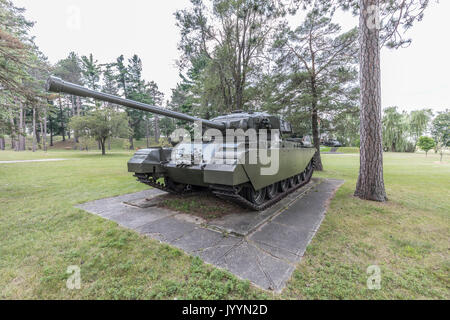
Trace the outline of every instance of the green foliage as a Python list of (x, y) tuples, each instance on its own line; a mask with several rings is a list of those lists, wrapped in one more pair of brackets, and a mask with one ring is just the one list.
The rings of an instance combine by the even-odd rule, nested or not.
[(97, 108), (84, 116), (75, 116), (70, 121), (70, 126), (72, 129), (77, 131), (80, 136), (94, 139), (100, 143), (102, 147), (102, 154), (105, 155), (105, 145), (106, 139), (116, 136), (126, 136), (129, 132), (128, 123), (124, 113), (111, 110), (110, 108), (104, 109)]
[(68, 57), (57, 62), (53, 71), (54, 75), (63, 79), (70, 82), (81, 85), (83, 84), (82, 74), (81, 61), (77, 54), (74, 52), (70, 52)]
[(431, 109), (424, 109), (420, 110), (415, 110), (410, 113), (410, 118), (409, 122), (410, 126), (410, 130), (411, 136), (416, 145), (419, 138), (419, 137), (423, 135), (426, 131), (427, 130), (433, 114)]
[[(346, 114), (357, 114), (359, 93), (357, 85), (357, 32), (356, 28), (343, 33), (339, 24), (332, 23), (331, 14), (322, 8), (314, 7), (307, 15), (302, 24), (293, 30), (285, 22), (275, 38), (272, 51), (277, 60), (275, 70), (274, 83), (272, 87), (270, 100), (266, 102), (265, 108), (271, 112), (284, 115), (294, 126), (295, 131), (303, 135), (311, 134), (314, 146), (318, 149), (320, 145), (320, 134), (327, 133), (332, 136), (335, 129), (331, 123), (334, 118), (339, 119), (344, 126), (350, 130), (351, 140), (355, 140), (358, 121), (350, 115), (347, 119)], [(320, 158), (320, 151), (315, 156), (316, 170), (322, 170), (322, 164)], [(346, 126), (349, 122), (354, 126)]]
[(383, 146), (385, 151), (400, 152), (414, 152), (415, 148), (414, 144), (408, 140), (409, 136), (409, 129), (410, 127), (408, 114), (406, 112), (400, 113), (397, 111), (397, 107), (389, 107), (384, 110), (384, 114), (382, 119), (383, 131)]
[(450, 110), (445, 110), (447, 111), (441, 112), (435, 117), (435, 118), (432, 123), (432, 134), (438, 143), (441, 143), (443, 147), (450, 147)]
[(78, 147), (82, 150), (84, 150), (88, 151), (93, 149), (97, 147), (98, 146), (98, 142), (96, 140), (89, 136), (80, 136), (79, 139)]
[(418, 141), (417, 144), (418, 147), (422, 150), (426, 152), (426, 156), (428, 152), (428, 151), (432, 149), (436, 146), (435, 140), (431, 138), (426, 136), (421, 136)]
[(400, 113), (397, 107), (390, 107), (383, 110), (384, 112), (382, 121), (383, 129), (383, 146), (385, 151), (400, 152), (414, 152), (420, 136), (421, 136), (428, 130), (432, 114), (431, 109), (424, 109), (411, 111), (411, 113), (404, 112)]
[(42, 118), (47, 107), (47, 100), (48, 96), (44, 89), (44, 85), (50, 67), (45, 56), (39, 50), (29, 32), (34, 23), (27, 20), (23, 14), (25, 10), (17, 7), (9, 0), (0, 0), (0, 111), (0, 134), (7, 134), (13, 137), (15, 142), (15, 149), (19, 151), (25, 149), (25, 142), (21, 143), (24, 135), (26, 118), (31, 118), (34, 110), (37, 119)]
[(436, 142), (436, 151), (439, 151), (441, 156), (441, 162), (445, 150), (450, 146), (450, 112), (447, 108), (447, 110), (438, 114), (435, 118), (432, 123), (432, 134)]
[(99, 84), (98, 83), (100, 79), (100, 68), (98, 65), (98, 61), (94, 59), (92, 54), (90, 54), (89, 57), (83, 56), (81, 58), (82, 73), (84, 81), (84, 82), (89, 88), (93, 90), (97, 90), (99, 88)]
[(254, 80), (262, 70), (263, 62), (259, 57), (263, 54), (271, 35), (274, 31), (274, 21), (285, 12), (279, 1), (267, 0), (225, 0), (211, 1), (207, 5), (201, 0), (192, 0), (190, 8), (176, 11), (177, 26), (180, 28), (181, 40), (178, 46), (182, 53), (180, 65), (183, 69), (195, 69), (197, 63), (201, 60), (203, 72), (200, 77), (192, 80), (196, 81), (193, 92), (199, 94), (201, 106), (216, 111), (229, 112), (233, 110), (240, 110), (255, 109), (250, 103), (253, 99)]
[(359, 133), (359, 112), (350, 112), (344, 111), (339, 113), (333, 117), (332, 121), (329, 122), (332, 127), (328, 129), (329, 134), (333, 135), (339, 141), (345, 146), (354, 147), (359, 147), (360, 142)]

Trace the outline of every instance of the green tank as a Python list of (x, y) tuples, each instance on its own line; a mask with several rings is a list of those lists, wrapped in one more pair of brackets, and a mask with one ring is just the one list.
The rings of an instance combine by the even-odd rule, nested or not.
[(292, 134), (291, 125), (277, 116), (261, 112), (250, 112), (236, 111), (231, 114), (207, 120), (166, 109), (91, 90), (51, 76), (47, 82), (47, 90), (51, 92), (60, 92), (95, 99), (195, 123), (192, 130), (177, 129), (171, 136), (172, 148), (151, 148), (138, 150), (128, 162), (128, 170), (141, 182), (158, 189), (175, 194), (187, 194), (195, 192), (210, 192), (223, 199), (230, 200), (253, 210), (262, 210), (272, 205), (287, 195), (309, 182), (313, 173), (314, 167), (313, 159), (316, 149), (296, 138), (283, 138)]

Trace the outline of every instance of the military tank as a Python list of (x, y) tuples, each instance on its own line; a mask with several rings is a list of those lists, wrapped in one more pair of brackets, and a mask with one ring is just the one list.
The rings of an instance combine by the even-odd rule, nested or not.
[(310, 181), (314, 168), (313, 157), (317, 149), (303, 143), (301, 139), (285, 137), (293, 134), (291, 125), (277, 116), (261, 112), (250, 112), (238, 111), (208, 120), (199, 118), (170, 110), (126, 99), (113, 95), (95, 91), (51, 76), (47, 82), (47, 92), (64, 93), (98, 100), (195, 123), (193, 140), (189, 138), (189, 134), (177, 130), (172, 136), (172, 148), (158, 147), (138, 150), (128, 162), (128, 171), (133, 173), (137, 180), (152, 187), (174, 194), (191, 194), (197, 192), (210, 192), (223, 199), (232, 201), (250, 209), (259, 211), (267, 208)]

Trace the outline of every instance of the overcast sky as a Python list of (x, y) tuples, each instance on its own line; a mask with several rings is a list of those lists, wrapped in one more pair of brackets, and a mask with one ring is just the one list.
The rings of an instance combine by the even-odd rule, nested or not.
[[(166, 100), (170, 98), (171, 90), (179, 80), (178, 71), (175, 62), (179, 55), (177, 44), (179, 40), (179, 32), (175, 24), (174, 12), (189, 5), (189, 0), (152, 1), (132, 0), (12, 0), (16, 5), (27, 9), (26, 17), (37, 23), (31, 32), (36, 38), (36, 43), (52, 63), (66, 57), (71, 50), (81, 55), (92, 53), (100, 63), (113, 62), (122, 53), (128, 58), (135, 53), (140, 56), (143, 62), (143, 74), (145, 79), (155, 81), (164, 93)], [(448, 78), (450, 71), (450, 45), (447, 34), (450, 29), (450, 0), (441, 0), (440, 4), (435, 4), (427, 10), (423, 21), (415, 25), (408, 34), (414, 41), (409, 48), (397, 50), (382, 49), (382, 100), (383, 108), (389, 106), (398, 106), (402, 109), (409, 110), (427, 107), (440, 111), (450, 107), (450, 82)], [(336, 22), (340, 23), (347, 29), (357, 24), (357, 19), (350, 16), (341, 14)]]

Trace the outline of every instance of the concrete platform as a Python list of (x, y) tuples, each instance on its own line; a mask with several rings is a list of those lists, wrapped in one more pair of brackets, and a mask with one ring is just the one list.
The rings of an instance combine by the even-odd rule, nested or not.
[(309, 243), (320, 226), (325, 214), (327, 204), (343, 181), (339, 180), (313, 178), (311, 182), (265, 211), (230, 214), (215, 220), (206, 221), (201, 218), (153, 206), (154, 199), (165, 192), (154, 189), (112, 198), (103, 199), (79, 205), (76, 207), (116, 222), (121, 225), (183, 250), (189, 254), (198, 256), (206, 262), (227, 270), (239, 277), (245, 279), (264, 289), (280, 292), (285, 286), (297, 264), (301, 259)]

